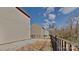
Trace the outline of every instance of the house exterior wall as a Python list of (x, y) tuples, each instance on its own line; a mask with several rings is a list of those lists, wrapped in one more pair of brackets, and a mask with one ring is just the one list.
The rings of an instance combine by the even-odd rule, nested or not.
[(30, 39), (30, 18), (25, 15), (20, 11), (16, 8), (8, 7), (4, 7), (2, 8), (1, 6), (0, 11), (0, 44), (9, 43), (10, 42), (22, 40), (26, 39)]
[(46, 39), (50, 38), (49, 35), (49, 31), (43, 29), (42, 33), (43, 33), (44, 38)]
[(33, 39), (37, 38), (35, 39), (41, 39), (48, 38), (49, 33), (40, 26), (36, 24), (32, 24), (31, 29), (31, 38)]
[(41, 27), (36, 24), (32, 24), (31, 29), (31, 38), (42, 38), (44, 36), (41, 35), (42, 33)]

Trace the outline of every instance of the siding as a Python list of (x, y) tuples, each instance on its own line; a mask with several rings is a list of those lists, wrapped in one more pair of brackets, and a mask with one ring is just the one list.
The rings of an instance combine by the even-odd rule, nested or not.
[(25, 15), (20, 11), (16, 8), (8, 7), (2, 8), (1, 6), (0, 11), (0, 44), (11, 42), (20, 40), (29, 39), (30, 39), (30, 18)]

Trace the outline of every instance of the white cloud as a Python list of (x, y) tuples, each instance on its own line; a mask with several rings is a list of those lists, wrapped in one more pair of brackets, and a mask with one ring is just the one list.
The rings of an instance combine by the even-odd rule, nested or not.
[(46, 13), (42, 14), (45, 16), (43, 17), (46, 17)]
[(49, 14), (48, 17), (48, 19), (53, 21), (56, 17), (56, 15), (54, 14)]
[(52, 21), (52, 23), (57, 23), (54, 21)]
[(48, 29), (49, 27), (49, 23), (43, 23), (42, 26), (44, 29)]
[(44, 24), (49, 26), (51, 24), (56, 23), (55, 20), (50, 21), (49, 19), (45, 19), (44, 22)]
[(53, 12), (55, 9), (54, 7), (48, 7), (46, 12), (49, 13)]
[(56, 23), (55, 21), (51, 21), (50, 20), (49, 25), (52, 25)]
[(49, 23), (49, 20), (48, 19), (44, 19), (44, 23)]
[(44, 14), (43, 13), (44, 17), (48, 17), (48, 19), (53, 20), (51, 19), (55, 19), (56, 15), (51, 13), (52, 12), (56, 11), (55, 10), (55, 8), (53, 7), (50, 7), (46, 8), (46, 10)]
[(46, 8), (46, 10), (44, 14), (43, 13), (44, 17), (48, 18), (43, 20), (45, 21), (44, 22), (43, 25), (42, 25), (44, 29), (47, 29), (51, 27), (55, 22), (55, 20), (54, 20), (56, 17), (56, 15), (50, 12), (54, 12), (55, 8), (51, 7), (47, 7), (49, 8)]
[(48, 19), (44, 19), (44, 21), (43, 25), (48, 26), (50, 25), (50, 21)]
[(78, 8), (76, 7), (63, 7), (58, 11), (64, 14), (67, 14), (72, 12)]
[(47, 7), (45, 13), (43, 14), (44, 16), (45, 17), (52, 12), (54, 12), (55, 8), (53, 7)]
[(44, 19), (44, 21), (43, 25), (42, 25), (44, 29), (47, 29), (53, 26), (53, 24), (57, 23), (53, 20), (51, 21), (47, 20), (49, 19)]

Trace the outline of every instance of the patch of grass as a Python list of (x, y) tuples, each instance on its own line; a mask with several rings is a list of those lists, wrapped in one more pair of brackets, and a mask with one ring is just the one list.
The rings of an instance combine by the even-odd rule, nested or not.
[(31, 44), (27, 45), (24, 46), (16, 49), (18, 51), (46, 51), (51, 50), (51, 45), (50, 40), (43, 40), (45, 39), (39, 40), (37, 39), (36, 41)]

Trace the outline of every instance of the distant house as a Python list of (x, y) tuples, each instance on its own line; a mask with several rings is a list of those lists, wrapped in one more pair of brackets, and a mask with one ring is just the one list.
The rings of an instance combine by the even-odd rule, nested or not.
[[(20, 8), (16, 7), (17, 8), (11, 7), (4, 7), (2, 8), (1, 6), (0, 11), (0, 45), (9, 43), (17, 41), (27, 39), (25, 40), (30, 39), (30, 16), (26, 13)], [(0, 47), (1, 49), (1, 45)]]
[(34, 39), (39, 39), (37, 38), (41, 39), (42, 37), (42, 39), (47, 38), (48, 34), (49, 35), (48, 31), (45, 30), (40, 26), (36, 24), (32, 24), (31, 29), (31, 38)]
[(49, 31), (44, 29), (43, 30), (43, 36), (45, 39), (49, 39), (50, 38), (49, 35)]

